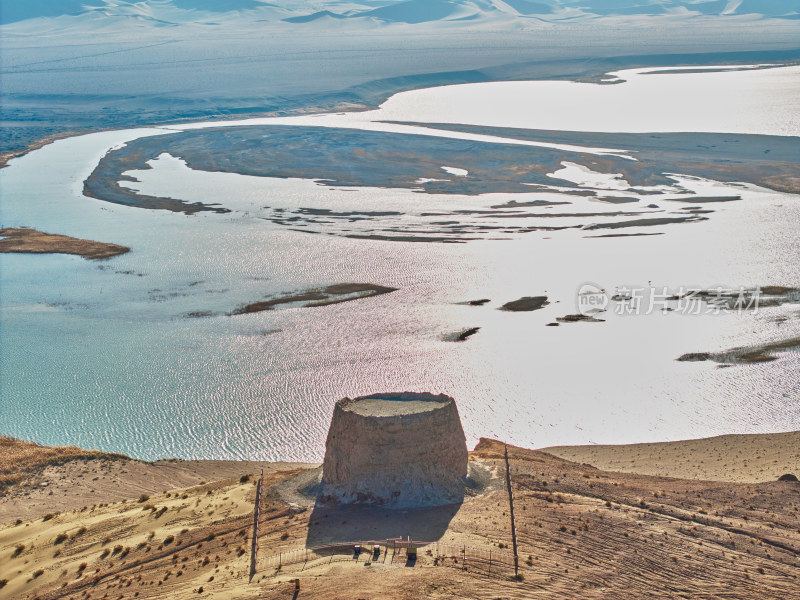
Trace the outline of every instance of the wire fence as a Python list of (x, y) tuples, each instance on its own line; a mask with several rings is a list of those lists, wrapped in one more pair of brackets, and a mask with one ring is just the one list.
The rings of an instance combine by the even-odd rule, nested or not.
[(488, 576), (514, 578), (515, 572), (513, 553), (502, 549), (488, 548), (481, 548), (444, 544), (436, 542), (431, 545), (434, 553), (434, 564), (461, 568), (469, 571), (482, 573)]
[(280, 569), (286, 566), (302, 564), (301, 570), (335, 562), (350, 561), (365, 563), (407, 566), (441, 566), (461, 569), (483, 574), (489, 577), (510, 578), (514, 577), (514, 560), (512, 552), (497, 548), (483, 548), (434, 542), (405, 541), (398, 539), (376, 541), (372, 540), (332, 544), (309, 548), (300, 548), (266, 555), (260, 562), (260, 570), (269, 570)]

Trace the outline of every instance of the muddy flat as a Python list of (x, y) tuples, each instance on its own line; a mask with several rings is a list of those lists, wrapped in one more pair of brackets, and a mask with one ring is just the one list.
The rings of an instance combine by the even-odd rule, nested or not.
[(2, 228), (0, 232), (0, 252), (7, 253), (24, 253), (47, 254), (56, 253), (77, 255), (89, 259), (104, 259), (129, 252), (129, 248), (111, 243), (93, 241), (64, 235), (47, 233), (28, 228)]
[(245, 314), (270, 310), (282, 305), (290, 305), (299, 304), (303, 307), (316, 307), (332, 305), (378, 295), (389, 293), (398, 290), (395, 288), (373, 284), (357, 283), (341, 283), (332, 285), (319, 289), (312, 289), (301, 293), (281, 296), (267, 300), (251, 303), (238, 308), (231, 313), (232, 315)]

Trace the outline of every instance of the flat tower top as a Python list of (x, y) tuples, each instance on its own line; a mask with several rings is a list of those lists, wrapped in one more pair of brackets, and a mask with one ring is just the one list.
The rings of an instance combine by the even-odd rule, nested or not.
[(402, 392), (398, 393), (374, 394), (353, 399), (342, 405), (343, 410), (367, 417), (387, 417), (416, 414), (438, 410), (453, 400), (445, 395), (436, 395), (425, 393)]

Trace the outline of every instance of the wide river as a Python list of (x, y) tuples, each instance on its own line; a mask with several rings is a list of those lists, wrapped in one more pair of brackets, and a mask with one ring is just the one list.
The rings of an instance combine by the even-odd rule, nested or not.
[[(455, 396), (470, 445), (488, 436), (525, 446), (672, 440), (728, 433), (800, 430), (800, 352), (783, 352), (776, 361), (723, 368), (712, 362), (677, 362), (686, 352), (713, 351), (800, 336), (798, 304), (702, 316), (659, 311), (635, 315), (602, 314), (606, 322), (547, 324), (576, 311), (576, 291), (588, 281), (613, 290), (614, 286), (727, 287), (777, 285), (800, 287), (800, 197), (756, 187), (676, 176), (676, 183), (702, 196), (741, 196), (741, 201), (717, 204), (708, 220), (654, 229), (663, 235), (596, 238), (579, 229), (514, 235), (459, 244), (409, 243), (302, 233), (263, 219), (258, 207), (332, 207), (377, 211), (402, 207), (407, 215), (452, 206), (476, 210), (501, 201), (542, 199), (544, 193), (468, 196), (425, 194), (410, 189), (334, 188), (306, 179), (281, 179), (194, 170), (165, 154), (125, 185), (145, 194), (205, 202), (216, 196), (232, 213), (192, 215), (121, 206), (82, 196), (83, 182), (108, 150), (134, 139), (208, 125), (103, 132), (61, 140), (12, 161), (0, 174), (0, 223), (127, 245), (132, 252), (99, 263), (68, 255), (0, 254), (0, 432), (49, 444), (70, 444), (123, 452), (142, 459), (165, 457), (320, 460), (334, 401), (342, 397), (385, 391), (427, 391)], [(518, 82), (441, 87), (398, 94), (375, 111), (229, 123), (235, 125), (310, 125), (433, 134), (386, 120), (468, 124), (579, 131), (705, 131), (800, 137), (800, 67), (708, 73), (618, 73), (622, 83)], [(242, 302), (344, 282), (374, 283), (399, 288), (390, 294), (323, 307), (292, 307), (247, 315), (186, 318), (199, 309), (229, 310)], [(562, 176), (585, 188), (628, 192), (618, 178), (566, 163)], [(551, 303), (541, 310), (520, 313), (497, 310), (505, 301), (546, 294)], [(470, 326), (482, 328), (466, 342), (447, 341)], [(455, 164), (443, 166), (442, 177), (465, 176)], [(588, 154), (625, 153), (625, 147), (587, 149)], [(481, 297), (491, 301), (481, 307), (458, 304)]]

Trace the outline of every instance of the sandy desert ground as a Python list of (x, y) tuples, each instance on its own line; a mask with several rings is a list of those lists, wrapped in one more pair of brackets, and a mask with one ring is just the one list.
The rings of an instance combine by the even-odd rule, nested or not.
[[(0, 598), (271, 598), (477, 598), (788, 598), (797, 591), (800, 563), (800, 484), (766, 477), (759, 483), (683, 479), (602, 470), (539, 451), (510, 448), (522, 577), (515, 581), (511, 569), (464, 560), (454, 547), (494, 553), (495, 560), (508, 560), (511, 540), (506, 492), (502, 485), (490, 486), (486, 493), (456, 506), (398, 511), (375, 508), (322, 509), (286, 504), (274, 485), (317, 465), (205, 461), (164, 461), (144, 463), (114, 455), (49, 449), (5, 440), (3, 454), (26, 455), (21, 478), (7, 476), (0, 500)], [(788, 457), (790, 468), (797, 433), (765, 436), (735, 436), (667, 445), (659, 465), (666, 471), (757, 479), (761, 462), (736, 462), (735, 453)], [(306, 548), (351, 540), (384, 539), (401, 535), (440, 543), (412, 564), (390, 550), (378, 560), (354, 559), (348, 545), (337, 554), (311, 553), (309, 559), (275, 568), (277, 553), (303, 555)], [(653, 470), (655, 452), (645, 448), (594, 448), (599, 459), (621, 461), (627, 469)], [(256, 474), (265, 471), (260, 525), (258, 570), (250, 582), (249, 565)], [(502, 443), (483, 439), (469, 458), (502, 478)], [(716, 463), (726, 450), (731, 472)], [(691, 466), (671, 463), (689, 459)]]
[(800, 469), (800, 431), (787, 433), (726, 435), (709, 438), (676, 442), (617, 445), (600, 445), (545, 448), (541, 450), (570, 461), (590, 464), (598, 468), (613, 471), (678, 478), (753, 483), (774, 480), (787, 473), (797, 474)]

